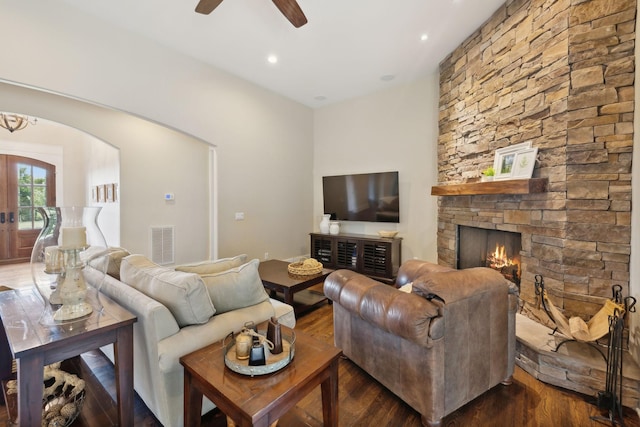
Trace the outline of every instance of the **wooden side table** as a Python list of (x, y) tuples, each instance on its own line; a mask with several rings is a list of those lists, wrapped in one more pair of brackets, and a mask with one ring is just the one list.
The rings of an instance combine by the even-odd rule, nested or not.
[[(33, 289), (0, 292), (0, 322), (3, 328), (0, 332), (6, 336), (5, 347), (0, 349), (3, 355), (11, 354), (17, 362), (18, 400), (17, 424), (23, 427), (41, 427), (42, 406), (43, 366), (48, 365), (112, 343), (114, 344), (119, 426), (132, 426), (134, 421), (133, 406), (134, 399), (133, 378), (133, 323), (137, 320), (135, 316), (105, 296), (99, 295), (104, 308), (101, 313), (95, 311), (85, 318), (74, 322), (52, 326), (44, 326), (38, 322), (43, 311), (42, 301)], [(5, 378), (11, 373), (1, 372), (0, 377)], [(91, 290), (89, 298), (94, 298)]]
[(179, 360), (184, 367), (184, 425), (188, 427), (193, 426), (200, 426), (201, 416), (202, 396), (206, 396), (240, 427), (256, 426), (267, 427), (280, 418), (300, 400), (317, 386), (321, 386), (324, 426), (338, 426), (338, 363), (342, 350), (318, 340), (300, 331), (296, 331), (295, 357), (289, 365), (278, 371), (270, 374), (252, 377), (236, 373), (225, 366), (224, 359), (224, 346), (219, 342), (184, 356)]

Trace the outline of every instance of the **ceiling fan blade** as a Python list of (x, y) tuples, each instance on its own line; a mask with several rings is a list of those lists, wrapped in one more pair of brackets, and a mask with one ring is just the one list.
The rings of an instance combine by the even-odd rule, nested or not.
[(209, 14), (224, 0), (200, 0), (195, 10), (198, 13), (205, 14)]
[(306, 17), (298, 4), (296, 0), (272, 0), (273, 2), (282, 13), (297, 29), (308, 22)]

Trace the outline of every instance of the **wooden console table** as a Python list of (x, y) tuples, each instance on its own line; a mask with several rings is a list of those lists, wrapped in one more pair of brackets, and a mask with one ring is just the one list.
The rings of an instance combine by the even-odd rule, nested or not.
[(377, 236), (341, 233), (336, 235), (317, 233), (310, 233), (311, 241), (311, 257), (322, 263), (326, 268), (335, 269), (349, 269), (386, 283), (393, 283), (397, 274), (401, 260), (401, 244), (402, 238), (384, 238)]
[[(0, 292), (0, 334), (5, 335), (7, 341), (0, 340), (2, 358), (13, 357), (17, 363), (18, 395), (18, 411), (16, 423), (23, 427), (40, 427), (42, 415), (43, 366), (60, 361), (114, 342), (119, 426), (132, 426), (134, 421), (133, 406), (134, 399), (133, 378), (133, 323), (137, 320), (135, 316), (105, 296), (101, 294), (100, 299), (104, 307), (102, 312), (95, 311), (86, 317), (76, 321), (52, 326), (45, 326), (38, 322), (43, 311), (43, 303), (34, 288), (29, 289)], [(11, 375), (10, 371), (0, 373), (2, 379), (7, 379)], [(92, 289), (89, 293), (90, 302), (94, 297)], [(7, 366), (3, 362), (0, 366)]]

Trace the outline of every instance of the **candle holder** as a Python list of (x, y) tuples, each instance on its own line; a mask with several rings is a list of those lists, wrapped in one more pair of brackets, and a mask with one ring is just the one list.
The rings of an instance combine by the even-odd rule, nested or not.
[(33, 248), (31, 259), (32, 278), (37, 289), (43, 300), (45, 307), (41, 320), (42, 324), (56, 324), (79, 320), (92, 313), (95, 309), (87, 300), (88, 287), (84, 269), (91, 268), (99, 273), (92, 273), (93, 287), (96, 293), (95, 304), (98, 311), (103, 310), (99, 298), (99, 290), (107, 270), (108, 260), (108, 248), (104, 237), (96, 221), (102, 207), (44, 207), (37, 210), (43, 218), (45, 224)]

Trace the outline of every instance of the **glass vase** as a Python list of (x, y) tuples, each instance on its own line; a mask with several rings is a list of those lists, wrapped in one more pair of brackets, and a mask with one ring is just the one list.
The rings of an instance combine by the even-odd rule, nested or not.
[[(85, 318), (95, 310), (102, 311), (98, 293), (107, 269), (108, 259), (108, 249), (104, 236), (97, 223), (101, 207), (44, 207), (38, 209), (45, 223), (34, 245), (31, 257), (31, 270), (34, 283), (44, 302), (45, 309), (40, 323), (52, 324), (76, 321)], [(91, 277), (90, 283), (95, 291), (95, 298), (90, 299), (94, 306), (88, 301), (87, 272)]]

